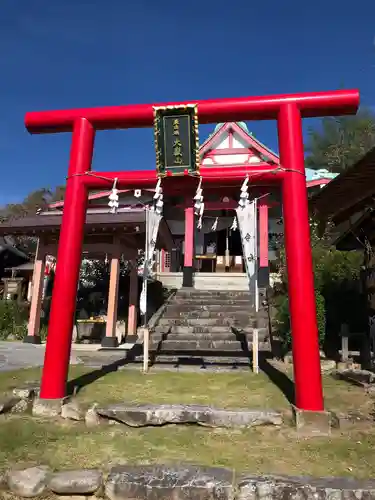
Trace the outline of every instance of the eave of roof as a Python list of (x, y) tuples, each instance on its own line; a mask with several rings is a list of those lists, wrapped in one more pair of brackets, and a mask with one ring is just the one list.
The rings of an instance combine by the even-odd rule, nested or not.
[(364, 212), (354, 223), (351, 223), (349, 228), (337, 236), (333, 243), (338, 250), (347, 251), (362, 249), (365, 247), (365, 239), (371, 243), (372, 243), (375, 237), (375, 232), (373, 228), (374, 224), (374, 211), (369, 209)]
[(362, 209), (368, 203), (370, 198), (375, 194), (375, 148), (373, 148), (362, 158), (355, 164), (342, 173), (325, 186), (321, 191), (311, 198), (310, 203), (312, 210), (316, 213), (318, 217), (324, 220), (331, 218), (337, 223), (343, 220), (352, 214)]
[[(48, 231), (59, 230), (62, 222), (62, 213), (57, 214), (52, 211), (50, 214), (38, 215), (11, 220), (0, 224), (0, 235), (19, 234), (37, 234)], [(137, 211), (133, 210), (126, 211), (121, 211), (115, 214), (105, 213), (87, 213), (86, 218), (86, 228), (99, 226), (117, 227), (122, 227), (126, 224), (145, 224), (145, 211), (141, 210)]]

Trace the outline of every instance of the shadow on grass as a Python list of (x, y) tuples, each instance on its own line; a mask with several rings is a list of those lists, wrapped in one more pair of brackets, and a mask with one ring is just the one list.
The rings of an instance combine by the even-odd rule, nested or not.
[[(114, 357), (114, 361), (107, 364), (103, 364), (101, 368), (95, 369), (92, 372), (86, 373), (74, 379), (70, 380), (67, 384), (67, 395), (70, 396), (78, 394), (81, 389), (93, 383), (102, 378), (107, 374), (115, 372), (120, 368), (132, 362), (136, 356), (138, 356), (143, 353), (143, 348), (141, 344), (136, 344), (128, 351), (124, 352), (123, 356), (119, 357), (119, 351), (112, 352)], [(106, 354), (103, 352), (103, 361), (105, 361), (105, 356), (110, 356), (110, 353)], [(99, 360), (101, 356), (99, 353)]]
[[(133, 362), (134, 358), (142, 354), (143, 348), (141, 344), (136, 344), (131, 350), (126, 352), (122, 357), (118, 357), (119, 355), (118, 351), (112, 355), (117, 359), (94, 370), (69, 381), (67, 385), (67, 394), (70, 396), (78, 394), (81, 389), (93, 383), (111, 373), (115, 372), (120, 368), (128, 364)], [(290, 404), (294, 404), (295, 398), (294, 384), (290, 378), (284, 373), (273, 366), (270, 362), (270, 358), (266, 355), (263, 356), (259, 355), (259, 368), (269, 379), (284, 395), (287, 400)], [(105, 356), (102, 361), (105, 362)], [(108, 357), (108, 354), (103, 355)]]
[(267, 376), (272, 383), (278, 387), (290, 404), (295, 404), (295, 393), (294, 384), (292, 380), (284, 373), (273, 366), (269, 361), (270, 358), (266, 356), (259, 356), (259, 367), (262, 372)]

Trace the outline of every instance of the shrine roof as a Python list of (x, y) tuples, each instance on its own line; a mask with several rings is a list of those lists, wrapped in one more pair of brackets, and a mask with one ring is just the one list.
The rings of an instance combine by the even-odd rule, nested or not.
[(306, 179), (308, 182), (316, 180), (325, 179), (330, 179), (330, 180), (335, 178), (340, 174), (330, 172), (326, 169), (323, 168), (319, 169), (313, 169), (307, 168), (305, 169), (306, 175)]
[(310, 203), (311, 208), (321, 220), (325, 220), (332, 219), (336, 225), (369, 206), (373, 205), (373, 198), (375, 195), (375, 147), (364, 155), (359, 161), (342, 173), (337, 176), (330, 182), (317, 194), (311, 198)]
[[(120, 208), (116, 214), (108, 213), (108, 211), (97, 211), (93, 212), (89, 209), (86, 214), (85, 231), (85, 236), (89, 237), (91, 235), (95, 240), (99, 240), (102, 236), (108, 234), (112, 235), (116, 234), (121, 237), (127, 237), (131, 234), (133, 238), (144, 237), (146, 222), (146, 213), (144, 209), (122, 209)], [(6, 221), (0, 224), (0, 236), (13, 235), (19, 235), (51, 237), (58, 237), (62, 220), (62, 210), (58, 210)], [(160, 224), (157, 247), (171, 247), (173, 244), (173, 237), (166, 219), (162, 218)]]
[[(10, 235), (23, 234), (27, 235), (44, 233), (50, 231), (55, 231), (60, 229), (62, 218), (62, 211), (23, 217), (6, 221), (0, 224), (0, 235)], [(87, 213), (86, 218), (86, 228), (104, 227), (115, 228), (124, 228), (124, 224), (133, 225), (140, 224), (140, 230), (145, 221), (145, 210), (127, 210), (121, 211), (115, 214), (107, 213)]]
[(364, 250), (367, 241), (373, 246), (375, 239), (375, 229), (374, 231), (375, 214), (373, 209), (367, 209), (361, 214), (355, 222), (348, 224), (348, 228), (337, 235), (333, 243), (338, 250), (346, 251), (355, 250)]
[[(243, 131), (250, 135), (252, 135), (252, 132), (250, 132), (245, 122), (235, 122), (237, 125), (243, 129)], [(214, 133), (215, 133), (222, 128), (225, 124), (226, 123), (218, 123), (215, 127), (213, 134)]]
[(28, 256), (23, 252), (17, 248), (18, 247), (12, 245), (7, 242), (6, 238), (2, 237), (0, 237), (0, 254), (2, 254), (6, 252), (8, 252), (14, 256), (19, 258), (21, 259), (28, 260)]
[(260, 149), (269, 154), (272, 161), (272, 163), (279, 163), (278, 155), (273, 151), (257, 139), (249, 130), (245, 122), (227, 122), (225, 123), (218, 123), (213, 131), (200, 146), (201, 154), (207, 149), (208, 145), (214, 138), (216, 136), (220, 135), (220, 131), (223, 130), (224, 131), (228, 126), (232, 126), (234, 129), (237, 127), (248, 137), (249, 143), (256, 147), (258, 145)]

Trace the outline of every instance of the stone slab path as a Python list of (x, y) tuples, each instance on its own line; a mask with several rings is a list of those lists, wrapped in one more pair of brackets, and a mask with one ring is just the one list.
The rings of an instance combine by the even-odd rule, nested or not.
[[(38, 345), (26, 344), (19, 342), (10, 342), (0, 341), (0, 372), (15, 370), (25, 368), (39, 367), (43, 365), (45, 350), (45, 345)], [(81, 362), (76, 352), (72, 352), (71, 359), (71, 364), (78, 364)]]
[[(118, 363), (118, 369), (141, 370), (142, 363), (122, 363), (126, 358), (126, 354), (134, 344), (126, 345), (122, 345), (121, 348), (110, 350), (103, 350), (99, 347), (95, 345), (83, 345), (79, 344), (76, 346), (73, 345), (70, 363), (72, 365), (82, 364), (91, 369), (100, 369), (105, 366), (115, 363)], [(21, 342), (16, 342), (0, 341), (0, 372), (12, 371), (25, 368), (42, 367), (44, 362), (45, 345), (41, 345), (25, 344)], [(170, 371), (174, 372), (179, 371), (207, 372), (226, 371), (231, 372), (244, 370), (248, 371), (249, 367), (242, 368), (240, 367), (228, 367), (228, 369), (207, 366), (203, 368), (198, 365), (175, 365), (158, 365), (150, 367), (151, 371)]]

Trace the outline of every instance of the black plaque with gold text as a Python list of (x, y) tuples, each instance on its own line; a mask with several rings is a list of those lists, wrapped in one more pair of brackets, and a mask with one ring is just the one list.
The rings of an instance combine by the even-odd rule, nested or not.
[(182, 175), (186, 172), (191, 175), (199, 175), (199, 149), (198, 126), (197, 105), (187, 105), (181, 105), (162, 107), (154, 107), (154, 126), (156, 157), (156, 167), (159, 176), (172, 175)]

